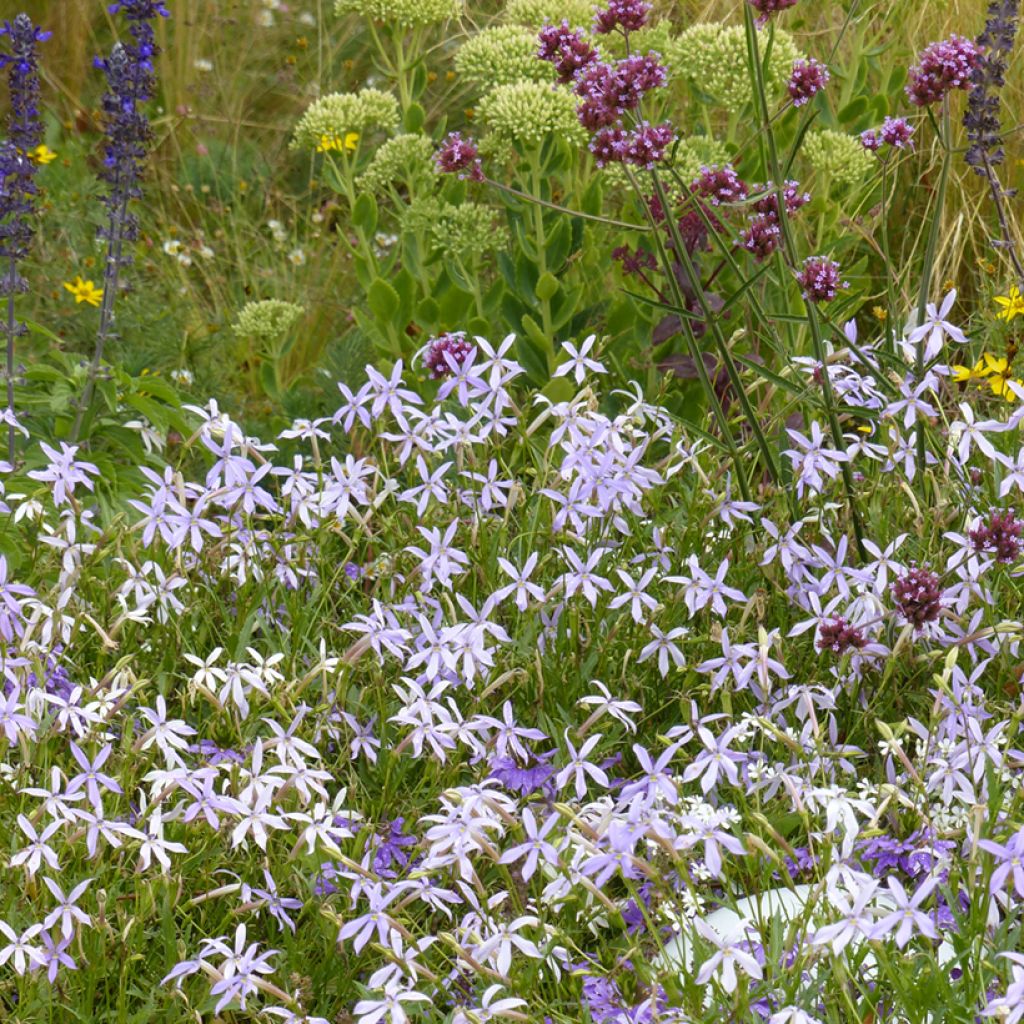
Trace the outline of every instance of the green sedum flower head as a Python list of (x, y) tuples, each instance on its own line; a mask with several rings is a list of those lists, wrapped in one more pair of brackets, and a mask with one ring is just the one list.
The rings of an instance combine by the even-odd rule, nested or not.
[(397, 100), (392, 94), (372, 88), (367, 88), (355, 93), (337, 93), (325, 95), (311, 104), (296, 125), (291, 145), (292, 149), (315, 149), (324, 138), (343, 138), (349, 133), (363, 134), (369, 130), (376, 129), (391, 131), (399, 124), (399, 113)]
[(559, 24), (564, 20), (568, 20), (570, 27), (589, 29), (592, 24), (597, 0), (509, 0), (504, 13), (504, 19), (507, 23), (524, 26), (535, 31), (548, 23)]
[(524, 81), (553, 82), (554, 76), (551, 64), (538, 59), (538, 40), (536, 32), (523, 26), (509, 24), (486, 28), (469, 39), (455, 54), (455, 68), (464, 79), (473, 85), (490, 87)]
[(335, 13), (340, 16), (354, 13), (373, 20), (394, 25), (401, 28), (412, 28), (435, 24), (458, 18), (462, 11), (462, 3), (458, 0), (336, 0)]
[(434, 247), (459, 260), (472, 260), (508, 245), (508, 229), (495, 223), (495, 211), (488, 206), (468, 201), (456, 206), (437, 197), (425, 197), (413, 200), (409, 205), (402, 221), (404, 230), (427, 235)]
[(861, 183), (871, 174), (876, 162), (874, 155), (863, 147), (859, 137), (828, 129), (808, 133), (801, 150), (814, 170), (827, 185), (855, 185)]
[(386, 141), (377, 149), (365, 170), (357, 179), (357, 184), (366, 191), (380, 192), (393, 183), (402, 182), (412, 191), (418, 182), (433, 182), (435, 175), (433, 159), (434, 145), (431, 139), (423, 134), (401, 134)]
[[(752, 99), (752, 84), (748, 68), (746, 35), (743, 27), (714, 22), (694, 24), (675, 39), (665, 57), (671, 69), (694, 83), (700, 91), (711, 96), (731, 113), (740, 113)], [(791, 36), (776, 27), (765, 83), (766, 91), (771, 95), (779, 94), (788, 79), (794, 60), (802, 56)]]
[(251, 337), (266, 342), (277, 340), (283, 336), (304, 313), (303, 307), (281, 300), (272, 299), (249, 302), (241, 309), (233, 326), (234, 333), (241, 337)]
[(492, 151), (504, 144), (515, 142), (527, 147), (537, 146), (550, 134), (570, 142), (580, 144), (586, 140), (586, 134), (576, 118), (576, 98), (568, 89), (538, 82), (524, 81), (499, 86), (487, 94), (480, 102), (478, 108), (479, 120), (490, 130), (487, 142)]
[(713, 165), (722, 166), (730, 162), (730, 156), (727, 148), (724, 144), (709, 136), (692, 136), (681, 139), (674, 154), (675, 166), (682, 180), (688, 184), (699, 176), (703, 167)]

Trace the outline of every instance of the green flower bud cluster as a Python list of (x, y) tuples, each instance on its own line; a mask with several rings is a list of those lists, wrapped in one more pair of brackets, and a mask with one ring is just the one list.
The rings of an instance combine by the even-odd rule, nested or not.
[(414, 190), (417, 183), (433, 182), (436, 174), (433, 161), (435, 146), (431, 139), (423, 134), (401, 134), (386, 141), (378, 147), (365, 170), (356, 178), (359, 189), (379, 193), (393, 183), (399, 182), (405, 185), (410, 192)]
[(524, 81), (554, 82), (554, 72), (551, 64), (540, 60), (537, 55), (539, 44), (536, 32), (519, 25), (505, 24), (484, 29), (469, 39), (455, 54), (455, 67), (460, 76), (471, 84), (488, 88)]
[(240, 337), (249, 337), (268, 342), (280, 339), (305, 312), (301, 306), (281, 300), (271, 299), (249, 302), (241, 309), (233, 326), (234, 333)]
[(504, 143), (516, 142), (527, 147), (539, 145), (549, 134), (578, 145), (586, 141), (586, 134), (576, 118), (576, 98), (568, 89), (539, 82), (523, 81), (496, 87), (479, 102), (477, 112), (480, 122), (489, 129), (488, 144), (493, 151)]
[(355, 93), (337, 93), (325, 95), (311, 104), (296, 124), (291, 149), (315, 149), (325, 139), (343, 139), (349, 132), (361, 134), (374, 129), (393, 131), (399, 123), (399, 113), (397, 99), (390, 93), (372, 88), (367, 88)]
[(861, 183), (872, 173), (876, 163), (874, 155), (863, 147), (859, 137), (828, 129), (808, 133), (803, 143), (802, 153), (825, 185), (851, 186)]
[[(753, 87), (748, 67), (746, 34), (743, 27), (714, 22), (694, 24), (679, 35), (670, 45), (669, 51), (664, 54), (666, 61), (675, 72), (691, 80), (700, 91), (711, 96), (731, 113), (740, 113), (753, 99)], [(774, 42), (766, 71), (765, 88), (770, 97), (780, 93), (791, 72), (793, 62), (801, 56), (792, 36), (780, 29), (775, 29)]]
[(441, 23), (461, 16), (463, 6), (460, 0), (336, 0), (335, 11), (338, 16), (355, 13), (367, 18), (406, 29)]
[(509, 0), (503, 16), (507, 23), (520, 25), (536, 30), (548, 23), (559, 24), (566, 19), (572, 28), (591, 28), (597, 0)]
[(415, 198), (409, 205), (402, 219), (403, 230), (425, 235), (434, 247), (456, 258), (470, 260), (506, 246), (509, 242), (507, 228), (495, 223), (495, 211), (488, 206), (468, 201), (455, 205), (437, 197)]

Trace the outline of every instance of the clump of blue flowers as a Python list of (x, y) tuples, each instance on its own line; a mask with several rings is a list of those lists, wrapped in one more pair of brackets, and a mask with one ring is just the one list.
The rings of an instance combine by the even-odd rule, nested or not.
[(14, 411), (14, 362), (15, 340), (26, 329), (15, 318), (14, 296), (27, 290), (27, 283), (18, 271), (18, 264), (28, 253), (34, 231), (32, 219), (37, 188), (34, 180), (37, 167), (32, 155), (41, 142), (43, 130), (39, 112), (39, 83), (37, 45), (51, 35), (35, 26), (27, 14), (22, 13), (0, 25), (0, 38), (6, 37), (10, 52), (0, 51), (0, 68), (7, 71), (10, 106), (6, 127), (6, 136), (0, 143), (0, 295), (6, 296), (6, 360), (7, 406), (2, 418), (8, 425), (8, 458), (13, 463), (16, 422)]

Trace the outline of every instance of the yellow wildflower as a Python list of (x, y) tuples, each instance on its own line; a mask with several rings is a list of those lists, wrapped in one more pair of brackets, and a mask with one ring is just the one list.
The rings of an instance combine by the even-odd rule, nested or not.
[(97, 307), (101, 304), (103, 293), (101, 289), (97, 288), (91, 280), (84, 281), (81, 276), (77, 276), (74, 282), (64, 282), (63, 287), (75, 297), (76, 304), (84, 302)]
[(1009, 290), (1008, 296), (995, 296), (995, 302), (1003, 307), (1001, 311), (997, 313), (997, 317), (1008, 321), (1019, 315), (1024, 314), (1024, 299), (1018, 287), (1012, 286)]
[(359, 134), (355, 132), (349, 132), (343, 138), (337, 135), (322, 134), (316, 149), (317, 152), (323, 153), (331, 151), (355, 151), (358, 142)]
[(993, 263), (984, 257), (979, 256), (976, 260), (978, 267), (987, 274), (994, 274), (997, 268), (994, 263)]
[(955, 365), (952, 367), (953, 373), (953, 378), (956, 383), (964, 383), (973, 380), (983, 380), (987, 376), (989, 372), (986, 368), (984, 360), (979, 360), (972, 368), (962, 365)]
[(872, 308), (872, 315), (880, 322), (885, 322), (888, 317), (888, 312), (884, 307), (877, 305)]
[(30, 160), (37, 165), (45, 165), (51, 163), (58, 155), (45, 144), (40, 144), (27, 154)]

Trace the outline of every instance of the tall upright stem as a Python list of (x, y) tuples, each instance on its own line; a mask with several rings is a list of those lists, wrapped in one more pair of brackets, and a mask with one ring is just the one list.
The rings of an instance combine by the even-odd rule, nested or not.
[(86, 383), (75, 420), (71, 436), (72, 443), (78, 441), (85, 416), (91, 404), (106, 341), (110, 335), (114, 320), (114, 305), (119, 279), (123, 248), (123, 224), (128, 200), (126, 196), (121, 198), (110, 219), (110, 229), (107, 246), (103, 296), (95, 346), (87, 377)]
[[(951, 124), (948, 95), (943, 97), (940, 142), (943, 149), (943, 155), (939, 181), (922, 270), (917, 309), (917, 325), (923, 325), (925, 317), (940, 229), (952, 157)], [(926, 460), (925, 426), (923, 420), (918, 425), (916, 435), (917, 459), (922, 469), (922, 479)], [(915, 375), (919, 382), (924, 373), (926, 345), (922, 339), (918, 346), (915, 363)]]

